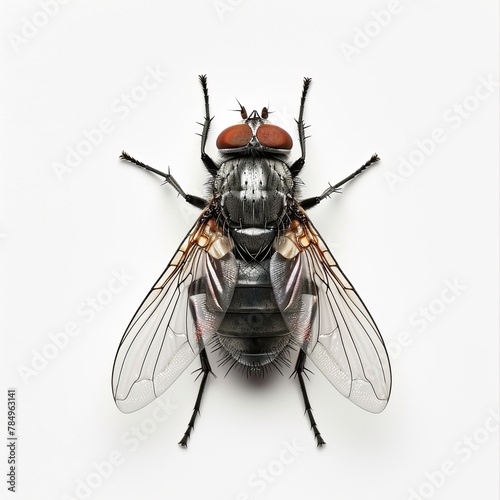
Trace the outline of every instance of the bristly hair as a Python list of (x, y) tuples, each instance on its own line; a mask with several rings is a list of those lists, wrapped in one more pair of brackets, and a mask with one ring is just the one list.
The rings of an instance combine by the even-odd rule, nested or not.
[(267, 364), (261, 364), (255, 363), (250, 365), (241, 363), (242, 353), (235, 350), (231, 352), (221, 344), (217, 336), (214, 336), (209, 343), (212, 352), (219, 352), (220, 356), (218, 363), (218, 367), (229, 366), (225, 374), (226, 377), (233, 368), (237, 368), (241, 374), (246, 373), (247, 378), (251, 376), (263, 377), (268, 373), (275, 369), (283, 376), (282, 368), (291, 368), (290, 352), (297, 349), (298, 342), (292, 337), (286, 345), (274, 359), (269, 358)]

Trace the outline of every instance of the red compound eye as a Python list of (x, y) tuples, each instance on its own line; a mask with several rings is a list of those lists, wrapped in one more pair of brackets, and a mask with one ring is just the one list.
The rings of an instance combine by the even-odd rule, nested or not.
[(283, 149), (288, 150), (292, 148), (293, 142), (291, 136), (283, 129), (275, 125), (269, 124), (263, 124), (258, 127), (256, 134), (257, 138), (261, 145), (271, 148), (278, 149)]
[(217, 139), (216, 143), (217, 149), (224, 149), (237, 148), (245, 146), (249, 143), (253, 136), (252, 131), (249, 125), (245, 124), (238, 124), (227, 128), (221, 132)]

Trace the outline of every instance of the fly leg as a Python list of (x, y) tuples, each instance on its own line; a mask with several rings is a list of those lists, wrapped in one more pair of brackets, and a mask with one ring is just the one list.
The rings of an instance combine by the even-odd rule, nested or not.
[(363, 172), (370, 166), (380, 160), (377, 154), (374, 154), (369, 160), (354, 172), (344, 179), (338, 183), (333, 186), (330, 185), (323, 193), (319, 196), (308, 198), (300, 202), (300, 206), (304, 209), (308, 209), (318, 204), (323, 200), (331, 195), (331, 194), (340, 192), (339, 189), (346, 183)]
[(300, 350), (294, 372), (298, 378), (305, 405), (305, 411), (307, 412), (311, 425), (311, 427), (315, 435), (318, 447), (325, 445), (326, 443), (323, 439), (317, 427), (317, 425), (313, 416), (311, 407), (307, 393), (304, 379), (303, 374), (305, 370), (304, 366), (305, 364), (306, 355), (304, 351)]
[(305, 145), (307, 137), (305, 135), (305, 129), (307, 128), (304, 123), (303, 118), (304, 109), (306, 96), (312, 79), (310, 78), (304, 78), (303, 85), (303, 89), (301, 98), (301, 102), (299, 112), (299, 116), (298, 120), (296, 120), (298, 128), (300, 148), (301, 148), (301, 154), (300, 158), (295, 161), (291, 166), (290, 171), (293, 177), (299, 174), (305, 163), (306, 150)]
[(197, 124), (202, 125), (203, 129), (201, 134), (197, 134), (201, 136), (201, 158), (206, 168), (212, 176), (216, 175), (218, 170), (217, 166), (210, 156), (205, 152), (205, 148), (208, 136), (210, 125), (213, 118), (210, 117), (209, 102), (208, 90), (207, 83), (207, 79), (206, 75), (199, 75), (199, 79), (202, 86), (203, 94), (204, 94), (205, 112), (204, 123), (199, 123)]
[(166, 174), (139, 161), (134, 158), (123, 151), (119, 158), (125, 160), (165, 178), (165, 183), (170, 184), (177, 192), (181, 196), (185, 199), (185, 201), (199, 208), (204, 208), (208, 205), (208, 201), (200, 197), (185, 193), (173, 176), (170, 173), (170, 171)]
[(198, 395), (194, 407), (193, 412), (186, 431), (178, 444), (182, 447), (187, 447), (187, 442), (190, 437), (191, 432), (194, 427), (195, 421), (197, 416), (200, 412), (200, 406), (202, 397), (208, 376), (211, 372), (211, 368), (205, 348), (200, 352), (201, 370), (202, 376), (201, 383), (199, 388)]

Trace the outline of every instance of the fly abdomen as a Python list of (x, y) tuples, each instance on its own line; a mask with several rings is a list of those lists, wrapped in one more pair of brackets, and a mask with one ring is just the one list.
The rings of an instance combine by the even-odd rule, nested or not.
[(236, 361), (244, 365), (256, 368), (272, 363), (290, 344), (291, 336), (276, 302), (269, 276), (269, 259), (262, 262), (252, 262), (238, 261), (239, 269), (237, 281), (232, 300), (224, 318), (217, 331), (217, 340), (224, 350)]

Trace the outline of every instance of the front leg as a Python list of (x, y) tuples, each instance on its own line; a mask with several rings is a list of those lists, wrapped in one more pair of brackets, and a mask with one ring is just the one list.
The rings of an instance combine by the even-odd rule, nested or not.
[(301, 154), (300, 158), (295, 161), (290, 167), (290, 171), (293, 177), (299, 174), (305, 163), (306, 152), (305, 143), (307, 138), (305, 135), (305, 131), (306, 127), (303, 120), (303, 116), (306, 96), (312, 79), (310, 78), (304, 78), (302, 94), (298, 120), (296, 120), (298, 128), (299, 138), (299, 142), (301, 150)]
[(177, 192), (181, 196), (185, 199), (185, 201), (199, 208), (204, 208), (208, 205), (208, 201), (200, 197), (185, 193), (173, 176), (170, 173), (166, 174), (137, 160), (123, 151), (119, 158), (130, 162), (147, 170), (152, 172), (165, 178), (165, 183), (170, 184)]
[(347, 177), (338, 183), (333, 186), (330, 185), (323, 193), (319, 196), (308, 198), (299, 203), (301, 207), (306, 210), (318, 204), (323, 200), (331, 195), (331, 194), (340, 192), (340, 187), (357, 176), (373, 164), (379, 161), (380, 159), (377, 154), (374, 154), (369, 160), (358, 169)]
[(218, 167), (212, 159), (205, 151), (206, 144), (209, 130), (211, 122), (213, 118), (210, 117), (209, 100), (208, 90), (207, 83), (207, 79), (206, 75), (200, 75), (199, 78), (202, 88), (204, 96), (205, 108), (205, 112), (204, 123), (198, 123), (203, 126), (202, 134), (197, 134), (201, 136), (201, 157), (202, 161), (209, 172), (213, 176), (217, 175)]

